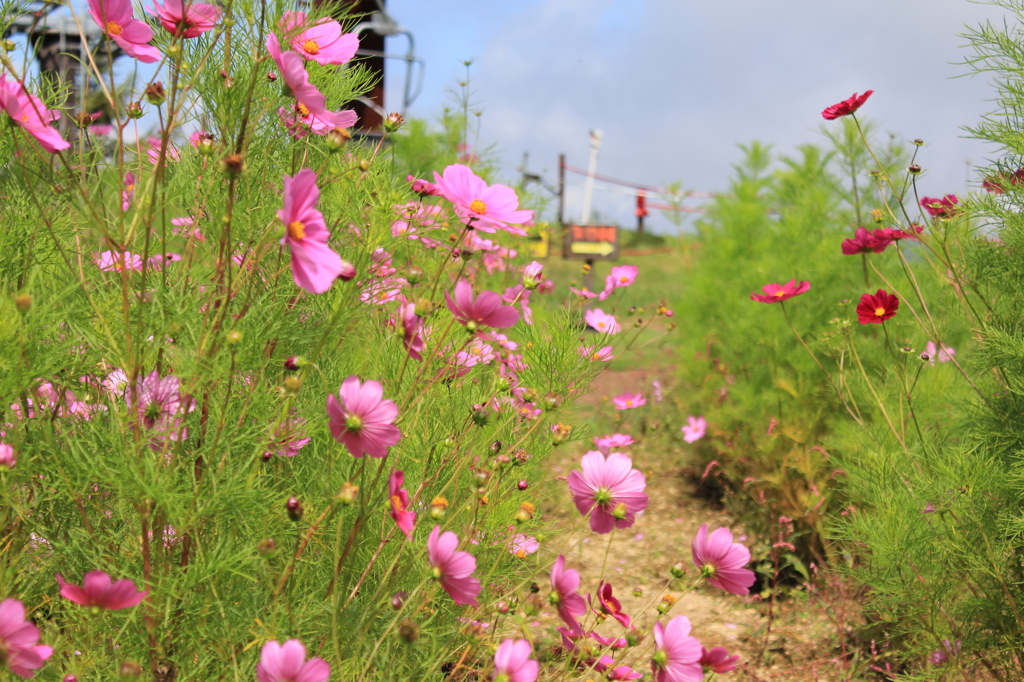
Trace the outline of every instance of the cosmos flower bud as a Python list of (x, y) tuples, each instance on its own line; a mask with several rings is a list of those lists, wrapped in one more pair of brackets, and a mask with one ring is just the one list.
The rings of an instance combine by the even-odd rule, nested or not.
[(329, 151), (332, 153), (339, 151), (351, 140), (352, 135), (347, 129), (341, 128), (335, 128), (327, 133), (325, 143)]
[(299, 499), (295, 497), (290, 497), (286, 503), (286, 509), (289, 519), (297, 523), (304, 515), (304, 509)]
[(549, 391), (544, 397), (542, 401), (542, 408), (549, 411), (555, 409), (561, 405), (562, 401), (562, 397), (559, 395)]
[(513, 463), (516, 465), (524, 464), (530, 459), (530, 455), (522, 448), (518, 448), (513, 451), (512, 455)]
[(274, 82), (276, 81), (278, 77), (276, 73), (272, 71), (269, 71), (266, 76), (268, 81), (270, 82)]
[(144, 95), (146, 99), (150, 104), (159, 105), (165, 101), (166, 97), (166, 93), (162, 81), (157, 81), (150, 84), (146, 89)]
[(226, 340), (229, 345), (236, 345), (242, 341), (244, 336), (242, 332), (238, 330), (231, 330), (227, 335)]
[(495, 607), (498, 612), (499, 613), (504, 615), (509, 613), (510, 609), (509, 603), (503, 600), (496, 603)]
[(515, 520), (519, 523), (523, 523), (532, 519), (535, 512), (535, 506), (529, 502), (523, 502), (516, 514)]
[(222, 172), (227, 175), (236, 177), (242, 174), (246, 169), (246, 165), (241, 154), (230, 154), (222, 159), (220, 163)]
[(494, 440), (489, 447), (489, 449), (492, 455), (498, 454), (501, 450), (503, 445), (500, 440)]
[(527, 387), (522, 389), (521, 399), (525, 402), (529, 403), (533, 403), (537, 398), (537, 393), (535, 389)]
[(362, 159), (359, 163), (359, 167), (363, 172), (367, 172), (370, 169), (371, 163), (369, 159)]
[(257, 550), (261, 556), (266, 557), (272, 556), (276, 553), (277, 547), (275, 540), (271, 538), (263, 538), (257, 545)]
[(121, 680), (129, 681), (139, 679), (143, 672), (143, 668), (137, 661), (128, 660), (121, 663), (118, 670), (118, 675)]
[(138, 119), (142, 117), (143, 111), (140, 102), (130, 102), (126, 108), (126, 114), (129, 118), (134, 119)]
[(926, 352), (922, 352), (920, 356), (921, 360), (927, 362), (931, 360), (931, 356)]
[(540, 284), (543, 279), (543, 265), (534, 260), (524, 268), (522, 278), (522, 284), (524, 289), (531, 290), (536, 289)]
[(306, 364), (306, 360), (301, 356), (294, 355), (287, 358), (284, 362), (284, 368), (289, 371), (297, 371)]
[(410, 265), (406, 270), (406, 278), (409, 283), (415, 285), (424, 280), (425, 274), (421, 267), (414, 265)]
[(670, 573), (673, 578), (680, 579), (686, 576), (686, 565), (682, 562), (678, 562), (670, 568)]
[(570, 425), (559, 423), (551, 427), (551, 441), (553, 445), (557, 446), (565, 443), (568, 439), (572, 428)]
[(438, 496), (433, 499), (430, 506), (430, 516), (437, 521), (443, 519), (449, 504), (446, 498)]
[(627, 631), (625, 637), (628, 646), (632, 647), (640, 644), (645, 639), (645, 635), (638, 629), (634, 627)]
[(490, 476), (489, 472), (483, 469), (480, 469), (475, 472), (474, 477), (478, 485), (479, 484), (485, 484), (489, 480)]
[(483, 427), (490, 421), (490, 412), (483, 404), (475, 404), (472, 408), (472, 419), (478, 426)]
[(916, 146), (923, 146), (925, 143), (922, 139), (918, 138), (912, 141), (912, 143)]
[(32, 299), (30, 295), (26, 293), (15, 294), (13, 299), (16, 309), (23, 314), (27, 313), (32, 308)]
[(511, 459), (508, 455), (502, 454), (498, 454), (492, 461), (494, 469), (498, 469), (505, 465), (510, 465)]
[(640, 598), (643, 596), (643, 592), (642, 588), (638, 587), (632, 589), (632, 595), (636, 598)]
[(519, 480), (517, 484), (517, 486), (518, 490), (523, 491), (527, 490), (529, 487), (529, 483), (525, 480)]
[(416, 622), (408, 618), (405, 618), (399, 623), (398, 632), (401, 639), (408, 644), (412, 644), (419, 638), (420, 632), (420, 627)]
[(392, 596), (390, 601), (391, 605), (394, 610), (399, 610), (404, 606), (405, 601), (408, 597), (408, 593), (405, 591), (396, 591)]
[(533, 616), (539, 613), (543, 608), (543, 602), (539, 595), (534, 593), (529, 595), (523, 602), (523, 611), (528, 616)]
[(79, 128), (86, 128), (93, 124), (95, 120), (94, 116), (84, 111), (79, 111), (74, 117), (74, 121)]
[(302, 386), (302, 379), (297, 376), (287, 376), (283, 383), (283, 388), (286, 395), (296, 395)]
[(910, 174), (918, 174), (922, 172), (921, 166), (917, 164), (913, 164), (907, 168)]
[(337, 278), (343, 281), (351, 281), (357, 275), (354, 265), (347, 261), (343, 260), (341, 262), (341, 270)]
[(461, 249), (459, 253), (459, 257), (464, 261), (468, 261), (472, 259), (474, 255), (474, 251), (467, 249)]
[(211, 156), (215, 151), (215, 146), (214, 144), (215, 138), (212, 134), (206, 133), (200, 133), (198, 136), (197, 148), (200, 154), (207, 156)]
[(386, 118), (384, 122), (385, 131), (389, 133), (394, 133), (404, 124), (404, 118), (399, 112), (391, 112)]
[(77, 676), (73, 674), (67, 674), (69, 675), (65, 675), (62, 679), (62, 682), (77, 682), (78, 680)]
[(506, 377), (499, 377), (495, 383), (495, 388), (497, 392), (507, 392), (511, 389), (511, 385), (509, 381)]
[(334, 500), (339, 504), (346, 506), (353, 504), (358, 495), (359, 487), (351, 482), (345, 482), (341, 487)]
[(612, 511), (612, 516), (618, 519), (625, 519), (628, 513), (628, 509), (625, 503), (621, 502), (616, 505)]

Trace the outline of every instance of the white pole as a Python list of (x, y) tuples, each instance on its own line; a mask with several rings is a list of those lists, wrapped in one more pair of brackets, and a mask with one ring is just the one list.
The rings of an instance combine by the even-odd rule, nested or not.
[(601, 130), (595, 129), (590, 131), (590, 142), (591, 152), (582, 210), (581, 215), (581, 224), (585, 225), (589, 222), (594, 180), (599, 150), (603, 134)]

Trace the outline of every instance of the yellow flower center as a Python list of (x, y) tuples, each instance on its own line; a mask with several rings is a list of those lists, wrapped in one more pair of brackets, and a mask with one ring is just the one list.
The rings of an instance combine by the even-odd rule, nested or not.
[(627, 282), (629, 281), (627, 276), (620, 276), (620, 283), (625, 284), (629, 283)]
[(128, 184), (126, 187), (126, 191), (129, 192), (133, 192), (134, 190), (134, 184)]
[(784, 295), (784, 291), (780, 289), (780, 290), (775, 291), (773, 295), (780, 298)]
[(302, 45), (303, 49), (309, 54), (313, 55), (318, 54), (319, 50), (319, 46), (317, 42), (313, 40), (305, 40)]
[(627, 399), (624, 404), (628, 407), (632, 407), (633, 406), (633, 402), (631, 399)]
[(107, 33), (111, 35), (121, 35), (123, 32), (123, 27), (117, 23), (113, 21), (108, 21), (106, 28)]
[(881, 307), (877, 307), (874, 312), (876, 316), (880, 317), (884, 316), (885, 312), (886, 312), (885, 308)]
[(515, 551), (515, 556), (520, 559), (525, 558), (526, 554), (525, 550), (520, 549)]
[(29, 120), (29, 118), (27, 114), (23, 114), (22, 117), (22, 122), (23, 122), (27, 123)]
[(405, 510), (400, 498), (397, 494), (391, 497), (391, 501), (392, 505), (397, 512), (404, 512)]
[(294, 240), (300, 240), (305, 238), (305, 225), (300, 221), (296, 220), (288, 224), (287, 229), (289, 237)]
[(469, 205), (469, 209), (473, 212), (479, 214), (483, 214), (487, 212), (487, 206), (482, 200), (478, 199), (474, 199)]
[(303, 117), (308, 116), (310, 113), (308, 109), (305, 105), (301, 103), (297, 103), (295, 106), (296, 111)]

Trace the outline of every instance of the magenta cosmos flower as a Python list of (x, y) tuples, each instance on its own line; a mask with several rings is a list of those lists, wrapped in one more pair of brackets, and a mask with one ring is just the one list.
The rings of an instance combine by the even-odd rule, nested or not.
[[(621, 603), (614, 597), (612, 585), (603, 581), (599, 585), (595, 595), (595, 599), (596, 603), (593, 607), (594, 612), (599, 615), (605, 617), (610, 616), (626, 628), (630, 628), (631, 618), (622, 609)], [(589, 594), (587, 599), (590, 600)]]
[(698, 640), (690, 635), (691, 625), (686, 616), (677, 616), (664, 625), (659, 622), (654, 625), (653, 632), (656, 644), (656, 651), (652, 659), (652, 668), (656, 682), (702, 682), (703, 672), (700, 662), (703, 650)]
[(389, 477), (388, 483), (390, 504), (391, 508), (389, 512), (399, 529), (403, 532), (411, 540), (416, 516), (415, 512), (409, 511), (409, 496), (407, 491), (402, 487), (404, 483), (404, 471), (396, 470)]
[(856, 310), (859, 322), (863, 324), (876, 323), (880, 324), (896, 315), (899, 305), (898, 297), (880, 288), (875, 294), (865, 293), (861, 298)]
[(692, 443), (702, 438), (705, 434), (707, 426), (707, 422), (703, 416), (697, 417), (689, 416), (687, 420), (687, 424), (681, 427), (685, 443)]
[(769, 303), (782, 302), (808, 291), (811, 287), (810, 283), (806, 281), (791, 280), (784, 285), (774, 283), (766, 285), (762, 287), (763, 295), (751, 293), (751, 299), (758, 302)]
[(699, 663), (705, 671), (721, 674), (727, 673), (736, 669), (736, 665), (739, 660), (739, 655), (730, 656), (727, 650), (721, 647), (716, 647), (710, 650), (710, 651), (702, 647), (702, 654)]
[(356, 33), (343, 34), (340, 23), (325, 17), (314, 23), (310, 22), (303, 11), (285, 12), (280, 23), (281, 29), (288, 35), (291, 49), (306, 59), (311, 60), (323, 65), (333, 64), (338, 65), (345, 64), (353, 58), (359, 46), (359, 39)]
[(711, 584), (736, 595), (747, 595), (755, 580), (755, 574), (750, 570), (743, 568), (750, 560), (750, 552), (746, 547), (732, 541), (732, 533), (726, 528), (719, 528), (709, 535), (708, 524), (703, 524), (692, 542), (692, 556), (694, 563)]
[(506, 639), (498, 647), (494, 656), (494, 678), (509, 682), (536, 682), (539, 670), (539, 663), (531, 658), (532, 648), (529, 641), (523, 640)]
[(435, 174), (435, 183), (442, 196), (452, 203), (457, 216), (468, 226), (486, 232), (494, 232), (499, 228), (518, 235), (525, 236), (527, 232), (515, 226), (531, 221), (534, 213), (529, 210), (518, 210), (518, 199), (513, 189), (503, 185), (493, 185), (489, 186), (468, 167), (460, 164), (453, 164), (446, 168), (443, 175)]
[(604, 312), (598, 308), (586, 311), (584, 316), (586, 324), (598, 332), (610, 335), (618, 333), (621, 328), (615, 317)]
[(135, 607), (145, 599), (148, 593), (143, 591), (138, 591), (131, 580), (124, 579), (113, 582), (108, 574), (102, 571), (92, 571), (85, 574), (82, 587), (67, 583), (60, 573), (56, 574), (56, 578), (60, 586), (60, 594), (67, 599), (75, 603), (85, 606), (108, 610), (117, 610)]
[(476, 570), (476, 559), (467, 552), (458, 551), (458, 537), (452, 532), (441, 533), (440, 526), (436, 526), (429, 535), (427, 544), (429, 561), (434, 578), (439, 580), (442, 587), (458, 605), (477, 605), (476, 599), (481, 590), (481, 583), (471, 575)]
[(511, 306), (503, 306), (501, 296), (494, 292), (488, 291), (482, 291), (474, 300), (472, 286), (467, 280), (461, 280), (455, 284), (455, 300), (445, 291), (446, 305), (457, 320), (471, 331), (477, 331), (480, 327), (505, 328), (514, 326), (519, 318), (519, 312)]
[(644, 492), (646, 480), (642, 473), (632, 468), (632, 459), (621, 453), (612, 453), (606, 457), (598, 451), (592, 451), (585, 454), (580, 461), (582, 472), (574, 470), (569, 475), (568, 482), (577, 510), (584, 515), (590, 514), (590, 526), (593, 531), (602, 534), (610, 532), (614, 528), (628, 528), (634, 524), (636, 514), (643, 511), (648, 503), (648, 497)]
[(861, 227), (855, 231), (855, 236), (842, 242), (841, 247), (843, 255), (854, 255), (864, 253), (881, 253), (891, 244), (891, 240), (883, 240), (878, 238), (873, 232)]
[(586, 604), (582, 596), (577, 593), (580, 585), (580, 575), (575, 569), (565, 569), (565, 559), (563, 555), (559, 555), (552, 567), (550, 575), (550, 581), (553, 591), (549, 596), (549, 600), (556, 608), (559, 615), (568, 627), (572, 637), (582, 637), (582, 629), (576, 617), (584, 615), (587, 610)]
[(646, 399), (641, 393), (625, 393), (614, 397), (612, 400), (615, 409), (621, 410), (637, 408), (646, 404)]
[(837, 118), (852, 114), (862, 106), (873, 93), (873, 90), (867, 90), (861, 96), (855, 93), (848, 99), (828, 107), (822, 112), (822, 116), (827, 120), (833, 120)]
[(222, 14), (222, 9), (213, 5), (185, 0), (165, 0), (163, 5), (154, 0), (153, 11), (167, 31), (175, 35), (180, 35), (185, 38), (194, 38), (213, 29)]
[(4, 663), (13, 674), (26, 679), (33, 677), (34, 671), (40, 668), (53, 652), (51, 647), (37, 644), (40, 637), (39, 629), (30, 621), (25, 618), (25, 610), (22, 603), (12, 598), (0, 602), (0, 663)]
[(330, 394), (327, 399), (327, 409), (330, 420), (330, 430), (333, 437), (345, 446), (354, 457), (361, 458), (364, 453), (372, 457), (383, 458), (388, 454), (388, 448), (396, 444), (401, 438), (401, 431), (393, 425), (399, 410), (393, 401), (384, 399), (382, 385), (374, 380), (361, 383), (357, 376), (350, 376), (341, 384), (337, 398)]
[(152, 31), (147, 23), (134, 19), (131, 0), (89, 0), (88, 4), (91, 16), (105, 34), (119, 46), (130, 56), (144, 63), (153, 63), (161, 60), (162, 55), (157, 48), (149, 44), (153, 37)]
[(958, 210), (959, 199), (955, 194), (948, 194), (941, 198), (925, 197), (921, 199), (921, 205), (932, 217), (941, 218), (950, 218), (954, 216)]
[(55, 153), (71, 146), (51, 124), (59, 119), (60, 114), (59, 110), (48, 110), (40, 98), (26, 92), (18, 81), (6, 81), (6, 74), (0, 74), (0, 104), (12, 121), (32, 135), (47, 152)]
[(285, 226), (285, 235), (280, 242), (290, 247), (293, 279), (296, 285), (310, 293), (319, 294), (328, 290), (335, 279), (342, 274), (342, 261), (339, 255), (328, 246), (329, 233), (323, 215), (315, 207), (319, 198), (319, 190), (316, 184), (317, 176), (311, 169), (306, 168), (299, 171), (294, 177), (284, 176), (284, 206), (276, 214)]
[(261, 650), (261, 659), (256, 669), (258, 682), (326, 682), (330, 676), (330, 665), (319, 657), (305, 661), (306, 651), (300, 640), (290, 639), (282, 645), (275, 641), (268, 641)]

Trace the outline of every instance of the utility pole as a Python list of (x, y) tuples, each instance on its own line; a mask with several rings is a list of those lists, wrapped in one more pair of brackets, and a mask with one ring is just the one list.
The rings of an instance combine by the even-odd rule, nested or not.
[(594, 180), (594, 175), (596, 171), (597, 160), (603, 134), (601, 130), (593, 128), (590, 132), (590, 143), (591, 151), (588, 169), (588, 176), (585, 188), (585, 192), (581, 217), (581, 224), (588, 224), (590, 217), (590, 212)]
[(563, 257), (567, 257), (567, 241), (564, 220), (564, 205), (565, 183), (565, 155), (560, 153), (558, 165), (558, 221), (560, 234), (562, 238), (562, 253)]

